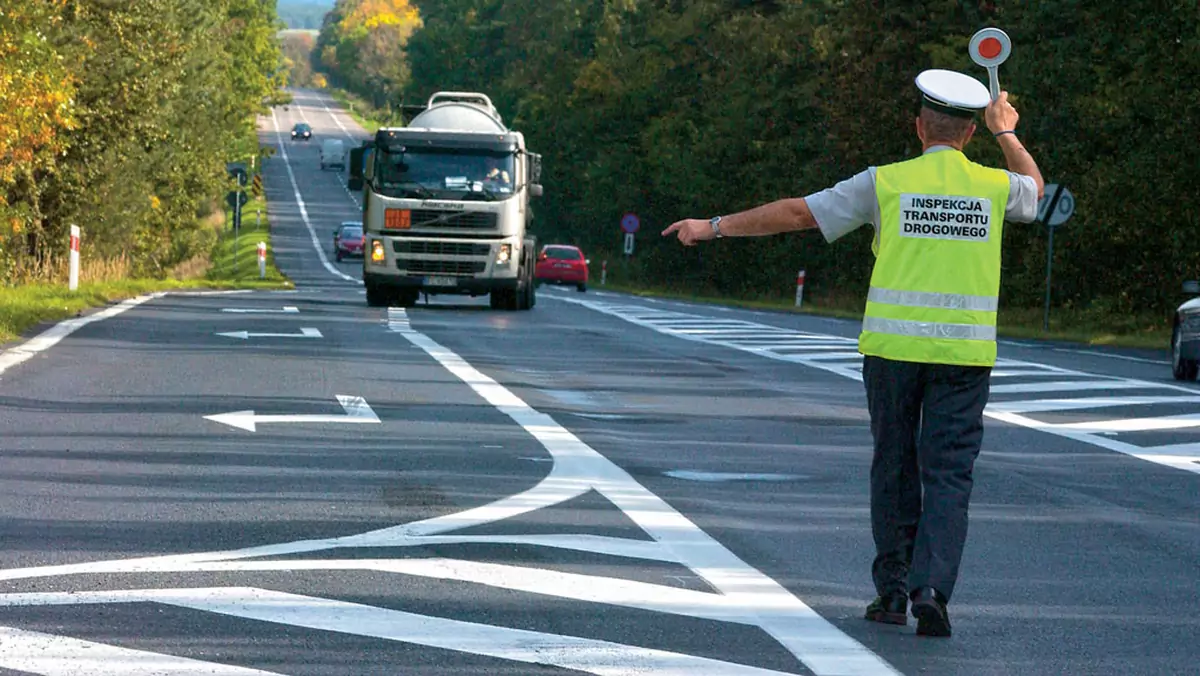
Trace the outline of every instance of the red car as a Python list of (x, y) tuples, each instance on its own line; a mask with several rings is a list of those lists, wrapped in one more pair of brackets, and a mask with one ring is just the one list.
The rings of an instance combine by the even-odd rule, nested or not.
[(580, 292), (586, 291), (589, 273), (588, 265), (591, 261), (586, 259), (579, 248), (571, 245), (552, 244), (544, 246), (538, 257), (535, 269), (535, 279), (537, 283), (570, 284), (575, 285)]
[(365, 238), (360, 222), (347, 221), (342, 223), (338, 229), (334, 231), (334, 255), (339, 262), (348, 257), (363, 257)]

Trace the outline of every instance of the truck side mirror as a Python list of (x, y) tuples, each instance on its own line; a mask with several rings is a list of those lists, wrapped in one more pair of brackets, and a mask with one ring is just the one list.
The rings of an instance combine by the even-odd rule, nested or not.
[(540, 197), (544, 194), (544, 189), (542, 185), (538, 184), (530, 184), (530, 192), (531, 196), (536, 197)]
[(535, 153), (528, 153), (529, 161), (529, 182), (535, 184), (540, 183), (542, 172), (542, 155)]
[(1196, 295), (1200, 295), (1200, 281), (1192, 280), (1183, 282), (1182, 289), (1184, 293)]

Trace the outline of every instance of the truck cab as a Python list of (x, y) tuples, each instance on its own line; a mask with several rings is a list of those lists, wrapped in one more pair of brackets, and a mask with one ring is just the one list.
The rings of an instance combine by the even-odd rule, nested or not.
[(350, 151), (350, 185), (360, 185), (363, 192), (363, 221), (366, 244), (363, 273), (368, 305), (414, 305), (420, 294), (488, 295), (493, 309), (530, 310), (535, 304), (536, 241), (528, 232), (532, 216), (530, 200), (541, 195), (540, 156), (527, 150), (522, 133), (508, 129), (487, 95), (470, 92), (436, 92), (422, 111), (404, 127), (380, 128), (372, 141)]

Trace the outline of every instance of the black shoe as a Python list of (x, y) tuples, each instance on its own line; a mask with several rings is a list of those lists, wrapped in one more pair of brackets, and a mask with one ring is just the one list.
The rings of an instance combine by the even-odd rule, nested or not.
[(941, 593), (931, 587), (923, 587), (914, 591), (912, 595), (912, 614), (918, 621), (916, 634), (926, 636), (947, 637), (951, 636), (951, 626), (948, 615), (947, 607), (947, 601)]
[(907, 610), (908, 600), (903, 592), (896, 592), (878, 597), (868, 606), (864, 617), (868, 620), (888, 624), (907, 625)]

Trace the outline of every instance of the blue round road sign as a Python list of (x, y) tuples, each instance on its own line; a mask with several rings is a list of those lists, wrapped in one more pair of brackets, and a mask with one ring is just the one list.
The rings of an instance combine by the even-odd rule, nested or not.
[(627, 213), (622, 217), (621, 224), (621, 228), (627, 233), (633, 233), (637, 232), (640, 226), (639, 218), (634, 213)]

